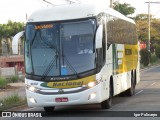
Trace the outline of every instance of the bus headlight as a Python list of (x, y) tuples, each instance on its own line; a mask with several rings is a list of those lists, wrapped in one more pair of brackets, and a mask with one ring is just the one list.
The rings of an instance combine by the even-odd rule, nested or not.
[(40, 89), (33, 86), (27, 86), (27, 89), (32, 92), (36, 92), (36, 91), (40, 90)]
[(33, 92), (37, 89), (36, 88), (32, 86), (31, 86), (27, 89)]
[(91, 81), (93, 82), (89, 82), (88, 84), (82, 86), (82, 87), (86, 87), (91, 88), (97, 85), (98, 83), (98, 81)]
[(97, 84), (94, 82), (89, 82), (88, 85), (89, 88), (91, 88), (95, 86)]

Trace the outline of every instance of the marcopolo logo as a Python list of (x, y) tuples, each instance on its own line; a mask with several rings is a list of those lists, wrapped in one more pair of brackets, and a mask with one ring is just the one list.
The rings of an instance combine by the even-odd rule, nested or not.
[(64, 93), (63, 89), (59, 89), (59, 91), (57, 91), (61, 94)]

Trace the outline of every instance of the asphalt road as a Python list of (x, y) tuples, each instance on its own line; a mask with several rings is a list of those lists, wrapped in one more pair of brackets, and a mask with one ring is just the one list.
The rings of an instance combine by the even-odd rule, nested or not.
[[(101, 105), (93, 105), (75, 106), (71, 106), (67, 107), (67, 106), (60, 107), (56, 107), (56, 112), (51, 114), (47, 114), (41, 113), (43, 114), (41, 115), (46, 117), (38, 118), (37, 119), (38, 120), (43, 119), (52, 120), (50, 119), (63, 120), (74, 120), (74, 119), (78, 120), (82, 120), (86, 119), (87, 120), (91, 120), (89, 119), (95, 120), (99, 119), (103, 120), (140, 120), (159, 120), (160, 118), (156, 117), (155, 118), (149, 117), (133, 117), (135, 116), (142, 115), (142, 116), (146, 115), (147, 116), (151, 115), (152, 116), (157, 115), (157, 111), (159, 113), (158, 115), (160, 116), (160, 105), (160, 66), (155, 66), (157, 67), (152, 67), (152, 68), (141, 71), (141, 79), (140, 83), (136, 86), (136, 92), (134, 96), (130, 97), (119, 97), (117, 96), (113, 98), (113, 104), (111, 109), (107, 110), (102, 110), (100, 106)], [(27, 108), (22, 110), (25, 112), (26, 111), (43, 111), (43, 108)], [(19, 120), (16, 118), (3, 118), (1, 119), (10, 120)], [(113, 117), (114, 115), (118, 116), (122, 116), (120, 117)], [(124, 116), (133, 116), (131, 117), (122, 117)], [(36, 119), (36, 118), (32, 118), (32, 119)], [(108, 116), (111, 115), (111, 117)], [(18, 118), (21, 119), (23, 118)]]

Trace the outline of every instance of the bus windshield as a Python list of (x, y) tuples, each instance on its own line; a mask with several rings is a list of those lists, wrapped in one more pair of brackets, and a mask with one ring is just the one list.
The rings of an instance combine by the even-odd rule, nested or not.
[(96, 65), (95, 60), (95, 53), (94, 36), (96, 28), (96, 24), (94, 19), (88, 19), (90, 20), (77, 21), (73, 22), (57, 23), (59, 22), (53, 23), (55, 22), (39, 23), (28, 23), (26, 27), (26, 31), (25, 50), (25, 57), (26, 73), (28, 74), (40, 76), (47, 76), (51, 77), (56, 76), (63, 76), (74, 75), (85, 72), (95, 69)]

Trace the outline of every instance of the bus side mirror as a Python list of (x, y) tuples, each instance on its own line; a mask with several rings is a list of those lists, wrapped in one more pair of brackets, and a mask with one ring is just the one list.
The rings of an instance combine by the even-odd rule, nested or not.
[(13, 54), (18, 54), (18, 47), (19, 39), (24, 35), (24, 31), (22, 31), (18, 33), (13, 37), (12, 44), (12, 50)]
[(102, 48), (102, 44), (103, 34), (103, 25), (99, 25), (99, 26), (96, 32), (95, 42), (96, 44), (96, 48)]

